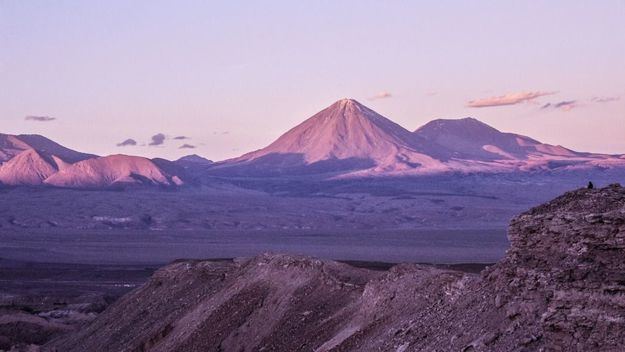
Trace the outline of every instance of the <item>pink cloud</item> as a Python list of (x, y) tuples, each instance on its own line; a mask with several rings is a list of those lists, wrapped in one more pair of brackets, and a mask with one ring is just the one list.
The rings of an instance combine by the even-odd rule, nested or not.
[(392, 96), (392, 94), (390, 92), (386, 91), (382, 91), (369, 98), (368, 100), (376, 100), (380, 99), (391, 98)]
[(512, 105), (528, 102), (540, 97), (555, 94), (555, 92), (546, 92), (536, 91), (534, 92), (525, 92), (509, 93), (504, 95), (472, 100), (467, 103), (468, 107), (478, 108), (485, 107)]

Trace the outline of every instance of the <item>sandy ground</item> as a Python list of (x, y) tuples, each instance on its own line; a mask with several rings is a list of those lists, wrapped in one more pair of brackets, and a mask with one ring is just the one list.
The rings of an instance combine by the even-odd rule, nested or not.
[(184, 232), (164, 231), (155, 232), (136, 230), (68, 230), (64, 229), (30, 230), (0, 232), (0, 258), (36, 262), (111, 264), (163, 264), (179, 258), (194, 259), (243, 257), (268, 252), (307, 255), (330, 259), (393, 262), (444, 263), (474, 263), (495, 262), (503, 256), (509, 245), (503, 229), (455, 230), (407, 230), (322, 232), (318, 231), (277, 231), (273, 232), (257, 231), (252, 233), (237, 231), (188, 231)]

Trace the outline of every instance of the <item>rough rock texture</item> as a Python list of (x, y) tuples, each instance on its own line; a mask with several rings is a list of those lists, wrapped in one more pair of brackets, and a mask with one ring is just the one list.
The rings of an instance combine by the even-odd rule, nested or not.
[(80, 332), (52, 342), (43, 350), (62, 351), (444, 351), (621, 351), (625, 349), (625, 252), (625, 189), (615, 185), (602, 189), (573, 191), (521, 215), (512, 221), (509, 233), (512, 246), (504, 260), (476, 275), (424, 266), (401, 264), (383, 272), (360, 269), (334, 262), (280, 255), (264, 255), (248, 260), (229, 262), (190, 261), (174, 263), (158, 271), (149, 283), (127, 295), (102, 314), (96, 321)]
[(505, 260), (484, 274), (488, 287), (497, 294), (494, 299), (510, 319), (527, 331), (529, 346), (569, 346), (564, 349), (584, 351), (595, 350), (625, 350), (625, 212), (625, 189), (616, 184), (599, 190), (581, 190), (567, 193), (514, 219), (510, 227), (511, 248)]

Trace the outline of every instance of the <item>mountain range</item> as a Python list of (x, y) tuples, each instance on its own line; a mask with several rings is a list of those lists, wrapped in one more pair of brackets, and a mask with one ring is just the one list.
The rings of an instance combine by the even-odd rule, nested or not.
[(434, 120), (412, 132), (352, 99), (341, 99), (287, 132), (265, 148), (245, 154), (239, 157), (215, 163), (197, 155), (190, 155), (175, 161), (124, 155), (99, 156), (70, 150), (40, 135), (0, 135), (0, 183), (7, 185), (49, 186), (75, 188), (102, 188), (132, 185), (179, 186), (207, 176), (229, 176), (244, 177), (314, 175), (322, 177), (349, 177), (406, 175), (413, 176), (446, 173), (501, 173), (562, 170), (588, 170), (612, 168), (625, 168), (625, 156), (579, 152), (562, 147), (542, 143), (526, 136), (502, 132), (473, 118)]
[[(172, 162), (161, 159), (152, 160), (138, 156), (116, 155), (101, 157), (96, 155), (77, 152), (62, 146), (42, 136), (36, 135), (14, 135), (0, 134), (0, 158), (3, 162), (0, 166), (0, 183), (11, 186), (39, 186), (43, 185), (70, 188), (105, 188), (126, 185), (148, 185), (177, 186), (183, 184), (184, 172), (181, 167)], [(177, 174), (167, 172), (172, 170), (178, 170)]]
[(434, 120), (411, 132), (390, 120), (352, 99), (344, 99), (336, 102), (289, 131), (265, 148), (214, 165), (209, 172), (239, 175), (284, 174), (339, 173), (343, 176), (420, 175), (455, 172), (464, 173), (487, 172), (519, 172), (540, 170), (621, 167), (625, 166), (625, 156), (577, 152), (566, 148), (542, 143), (526, 136), (502, 132), (473, 118)]

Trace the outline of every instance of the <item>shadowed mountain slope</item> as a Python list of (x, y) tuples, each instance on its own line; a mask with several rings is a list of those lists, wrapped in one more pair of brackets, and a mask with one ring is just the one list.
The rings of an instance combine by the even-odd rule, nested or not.
[(180, 158), (174, 161), (174, 163), (178, 164), (184, 167), (197, 166), (205, 166), (210, 165), (214, 163), (213, 161), (200, 156), (196, 154), (192, 154)]
[(78, 152), (65, 147), (51, 140), (40, 135), (16, 135), (0, 134), (0, 162), (7, 161), (18, 154), (22, 151), (30, 149), (34, 149), (43, 155), (50, 156), (54, 155), (69, 163), (80, 161), (95, 157), (95, 155)]

